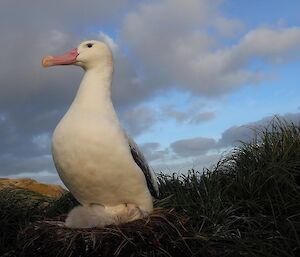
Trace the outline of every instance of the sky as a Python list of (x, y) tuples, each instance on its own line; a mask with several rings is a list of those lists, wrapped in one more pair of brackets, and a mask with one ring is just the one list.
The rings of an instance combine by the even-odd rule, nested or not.
[(82, 1), (76, 0), (28, 1), (2, 0), (0, 4), (0, 131), (0, 177), (30, 177), (47, 183), (60, 183), (51, 157), (51, 140), (52, 132), (72, 102), (83, 75), (79, 67), (57, 67), (45, 70), (41, 66), (42, 56), (60, 54), (75, 47), (82, 41), (88, 39), (101, 40), (109, 44), (113, 52), (115, 69), (112, 87), (113, 102), (122, 124), (139, 145), (155, 172), (186, 172), (189, 168), (201, 171), (204, 167), (209, 168), (230, 151), (240, 140), (249, 141), (254, 137), (252, 127), (266, 126), (275, 115), (298, 124), (300, 123), (300, 15), (300, 0), (235, 1), (231, 0), (120, 0), (110, 1), (98, 0)]

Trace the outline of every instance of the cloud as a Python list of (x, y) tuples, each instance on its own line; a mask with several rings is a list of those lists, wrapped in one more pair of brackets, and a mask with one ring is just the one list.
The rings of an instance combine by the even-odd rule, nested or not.
[[(267, 116), (255, 122), (248, 123), (240, 126), (233, 126), (225, 130), (222, 134), (220, 139), (216, 140), (212, 138), (202, 137), (197, 137), (178, 140), (170, 144), (170, 146), (175, 153), (179, 156), (184, 157), (198, 156), (203, 155), (207, 153), (211, 150), (220, 150), (224, 148), (232, 147), (240, 144), (240, 142), (251, 142), (258, 134), (260, 130), (265, 128), (274, 120), (274, 116)], [(276, 117), (289, 123), (291, 122), (296, 125), (300, 125), (300, 113), (288, 113), (284, 115), (277, 115)]]
[(215, 140), (211, 138), (199, 137), (195, 137), (197, 138), (184, 139), (176, 141), (170, 144), (170, 146), (175, 153), (180, 156), (184, 157), (188, 157), (193, 156), (202, 155), (206, 153), (210, 150), (215, 148), (217, 144)]
[(39, 155), (37, 154), (34, 156), (16, 156), (8, 154), (4, 155), (0, 155), (1, 168), (1, 176), (9, 176), (14, 175), (20, 173), (36, 173), (42, 171), (46, 171), (54, 173), (56, 173), (53, 162), (52, 161), (52, 156), (49, 154), (43, 154)]
[(148, 161), (157, 161), (157, 160), (161, 161), (168, 157), (169, 153), (169, 151), (167, 148), (163, 150), (160, 149), (161, 147), (159, 143), (155, 142), (148, 142), (141, 145), (141, 150), (145, 156)]
[(197, 124), (209, 121), (215, 118), (215, 113), (213, 112), (201, 112), (199, 113), (198, 113), (193, 117), (192, 118), (190, 121), (191, 124)]
[(189, 119), (190, 115), (191, 115), (190, 112), (179, 111), (175, 109), (173, 105), (168, 105), (163, 108), (163, 115), (169, 118), (173, 118), (175, 119), (177, 123), (181, 123)]
[[(273, 119), (274, 121), (274, 116), (267, 116), (255, 122), (248, 123), (240, 126), (233, 126), (224, 131), (219, 141), (218, 142), (219, 147), (225, 147), (239, 145), (240, 141), (247, 142), (251, 142), (260, 130), (261, 129), (268, 127), (268, 126)], [(284, 115), (276, 115), (276, 117), (289, 123), (291, 122), (295, 124), (296, 125), (300, 125), (300, 113), (288, 113)]]
[(214, 24), (215, 28), (219, 33), (222, 36), (232, 38), (230, 37), (234, 37), (239, 33), (243, 31), (244, 27), (243, 23), (241, 21), (234, 19), (225, 18), (221, 16), (217, 17), (216, 16)]
[(180, 110), (177, 110), (174, 105), (168, 105), (163, 108), (162, 112), (162, 116), (169, 118), (173, 118), (178, 123), (182, 123), (186, 122), (190, 124), (198, 124), (202, 123), (207, 122), (215, 118), (215, 112), (209, 111), (201, 111), (201, 107), (197, 106), (194, 105), (196, 104), (191, 104), (188, 109), (184, 111)]
[(170, 158), (171, 159), (160, 161), (162, 162), (157, 162), (154, 164), (152, 166), (155, 172), (160, 173), (158, 172), (171, 173), (185, 173), (189, 170), (193, 169), (196, 171), (203, 171), (204, 168), (209, 168), (218, 161), (221, 157), (219, 154), (212, 154), (210, 155), (203, 155), (196, 157), (192, 158), (187, 158), (178, 160)]
[[(238, 146), (242, 140), (242, 142), (251, 142), (260, 130), (266, 128), (274, 120), (274, 116), (267, 116), (257, 121), (238, 126), (233, 126), (225, 130), (219, 140), (215, 140), (211, 138), (201, 137), (197, 137), (178, 140), (170, 144), (170, 147), (176, 155), (174, 155), (169, 151), (162, 153), (163, 158), (161, 159), (157, 155), (157, 162), (152, 163), (155, 171), (159, 172), (159, 171), (171, 173), (174, 172), (186, 172), (187, 170), (194, 169), (200, 171), (204, 168), (208, 168), (216, 164), (218, 160), (220, 160), (224, 154), (228, 154), (230, 149), (235, 146)], [(284, 115), (276, 115), (279, 119), (284, 120), (289, 123), (291, 122), (300, 127), (300, 113), (288, 113)], [(148, 149), (155, 150), (159, 147), (159, 143), (146, 143), (142, 149), (145, 153), (149, 151)]]
[(138, 73), (135, 68), (131, 61), (121, 52), (118, 50), (114, 56), (114, 74), (112, 84), (112, 96), (113, 102), (119, 111), (130, 108), (135, 107), (147, 100), (151, 98), (156, 93), (151, 86), (150, 88), (145, 82)]
[(226, 147), (240, 144), (241, 141), (245, 142), (249, 142), (253, 139), (255, 135), (254, 126), (249, 126), (250, 124), (249, 125), (237, 126), (233, 126), (223, 132), (221, 138), (218, 143), (219, 147)]
[(0, 18), (1, 24), (5, 24), (11, 28), (19, 26), (23, 28), (25, 32), (33, 30), (39, 31), (49, 29), (47, 28), (52, 28), (72, 30), (85, 30), (87, 25), (94, 26), (101, 24), (107, 24), (118, 19), (127, 8), (130, 1), (126, 0), (105, 1), (91, 0), (87, 3), (79, 0), (65, 0), (61, 1), (55, 0), (46, 2), (31, 0), (26, 1), (26, 3), (22, 3), (16, 0), (9, 1), (4, 1), (1, 3)]
[(279, 59), (284, 60), (288, 57), (299, 57), (300, 55), (295, 54), (300, 48), (299, 44), (300, 40), (300, 27), (280, 28), (275, 28), (263, 27), (261, 28), (255, 29), (249, 32), (245, 35), (237, 46), (232, 51), (234, 55), (239, 55), (241, 62), (250, 58), (259, 57), (268, 61), (277, 63)]
[[(240, 36), (242, 24), (237, 20), (227, 18), (219, 12), (220, 1), (193, 0), (185, 1), (162, 0), (142, 3), (136, 10), (128, 14), (124, 21), (122, 33), (122, 37), (129, 47), (131, 53), (140, 61), (140, 65), (146, 70), (146, 81), (155, 78), (160, 78), (160, 83), (152, 84), (157, 90), (167, 89), (171, 87), (198, 95), (203, 95), (215, 97), (226, 94), (246, 84), (256, 84), (271, 77), (271, 74), (266, 74), (258, 68), (249, 69), (249, 65), (255, 60), (259, 60), (265, 63), (273, 64), (287, 61), (293, 58), (299, 58), (299, 55), (293, 55), (300, 49), (300, 27), (259, 27), (247, 32)], [(222, 40), (229, 34), (235, 39), (232, 45), (225, 45)], [(180, 10), (180, 14), (171, 11), (175, 9)], [(215, 28), (215, 33), (211, 33), (211, 28)]]
[(138, 135), (143, 132), (148, 131), (155, 124), (157, 117), (154, 111), (151, 109), (147, 107), (138, 107), (130, 109), (123, 114), (121, 118), (123, 122), (129, 133), (129, 134), (137, 136)]

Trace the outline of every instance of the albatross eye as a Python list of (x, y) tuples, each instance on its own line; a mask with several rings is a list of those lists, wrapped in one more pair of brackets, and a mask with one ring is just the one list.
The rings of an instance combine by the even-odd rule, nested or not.
[(88, 43), (87, 46), (89, 48), (90, 48), (94, 45), (92, 43)]

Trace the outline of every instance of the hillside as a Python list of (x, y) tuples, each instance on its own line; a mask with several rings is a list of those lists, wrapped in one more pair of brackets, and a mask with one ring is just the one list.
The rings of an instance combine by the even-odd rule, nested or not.
[(24, 189), (30, 191), (39, 193), (46, 196), (51, 197), (58, 198), (63, 195), (66, 191), (65, 189), (58, 185), (51, 185), (43, 183), (40, 183), (32, 179), (27, 178), (13, 179), (4, 178), (0, 178), (0, 190), (5, 189)]

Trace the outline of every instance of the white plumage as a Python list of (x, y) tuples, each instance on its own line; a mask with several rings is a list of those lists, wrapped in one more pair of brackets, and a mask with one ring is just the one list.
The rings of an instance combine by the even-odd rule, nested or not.
[(153, 202), (151, 194), (158, 197), (158, 186), (154, 174), (149, 167), (144, 157), (132, 139), (127, 136), (121, 126), (111, 101), (111, 84), (113, 69), (113, 61), (112, 54), (108, 46), (101, 42), (93, 40), (82, 42), (77, 48), (61, 56), (48, 56), (43, 59), (43, 65), (47, 67), (57, 65), (73, 64), (83, 67), (85, 73), (76, 96), (71, 106), (54, 131), (52, 142), (52, 151), (54, 162), (60, 177), (66, 186), (82, 206), (74, 209), (70, 212), (65, 224), (70, 227), (90, 227), (97, 226), (102, 227), (109, 224), (118, 224), (138, 219), (152, 212), (153, 208)]

